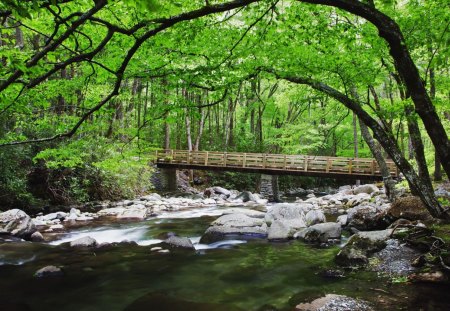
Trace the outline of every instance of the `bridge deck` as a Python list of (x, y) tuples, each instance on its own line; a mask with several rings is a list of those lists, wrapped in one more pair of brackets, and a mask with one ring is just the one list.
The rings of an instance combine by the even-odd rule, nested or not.
[[(274, 154), (250, 153), (224, 152), (198, 151), (174, 150), (160, 150), (156, 152), (156, 161), (157, 167), (164, 168), (175, 168), (186, 169), (235, 171), (282, 175), (296, 175), (338, 178), (361, 179), (382, 179), (378, 165), (374, 159), (362, 158), (329, 157), (321, 156), (292, 155)], [(393, 177), (398, 176), (398, 171), (394, 163), (388, 160), (387, 164)]]

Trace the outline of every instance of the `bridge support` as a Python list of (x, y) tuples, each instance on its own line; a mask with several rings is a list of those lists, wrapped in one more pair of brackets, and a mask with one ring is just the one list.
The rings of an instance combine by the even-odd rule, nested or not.
[(279, 202), (280, 200), (279, 196), (278, 181), (278, 175), (269, 175), (263, 174), (261, 175), (260, 184), (260, 191), (262, 195), (270, 201), (273, 202)]
[(161, 191), (175, 191), (178, 189), (177, 176), (177, 170), (174, 168), (157, 168), (152, 178), (152, 182), (156, 190)]

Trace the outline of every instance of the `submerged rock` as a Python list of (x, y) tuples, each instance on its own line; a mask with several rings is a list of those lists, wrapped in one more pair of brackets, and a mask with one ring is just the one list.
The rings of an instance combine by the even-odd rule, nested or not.
[(165, 311), (186, 311), (190, 310), (201, 311), (242, 311), (242, 309), (227, 305), (223, 303), (218, 304), (201, 302), (196, 302), (184, 300), (176, 297), (172, 297), (162, 293), (154, 292), (156, 293), (150, 293), (139, 298), (126, 307), (123, 311), (146, 311), (150, 310)]
[(368, 303), (362, 300), (340, 295), (328, 294), (324, 297), (319, 298), (309, 303), (303, 303), (296, 306), (296, 311), (358, 311), (370, 311), (374, 310)]
[(294, 237), (297, 238), (302, 239), (308, 242), (326, 242), (330, 239), (341, 239), (341, 225), (337, 223), (329, 222), (327, 223), (322, 223), (311, 226), (300, 231), (294, 234)]
[(97, 241), (94, 239), (88, 236), (84, 237), (83, 237), (70, 242), (70, 246), (73, 247), (96, 247), (97, 245)]
[(63, 272), (61, 268), (54, 266), (50, 265), (52, 266), (47, 266), (42, 268), (35, 272), (34, 277), (38, 278), (53, 277), (58, 277), (63, 275)]
[(33, 233), (30, 238), (31, 238), (31, 241), (36, 242), (41, 242), (45, 241), (45, 240), (42, 234), (38, 231), (37, 231)]
[(368, 257), (386, 247), (386, 242), (390, 237), (392, 233), (392, 229), (386, 229), (388, 230), (360, 232), (352, 236), (338, 253), (335, 258), (335, 260), (339, 265), (349, 267), (366, 265), (369, 262)]
[(171, 247), (172, 247), (195, 250), (195, 248), (190, 239), (186, 237), (171, 236), (165, 240), (164, 241), (163, 243), (167, 244)]

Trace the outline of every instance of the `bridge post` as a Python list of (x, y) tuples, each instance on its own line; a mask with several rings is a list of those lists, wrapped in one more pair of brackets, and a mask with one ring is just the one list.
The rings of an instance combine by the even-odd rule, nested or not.
[(177, 170), (173, 168), (158, 168), (155, 172), (152, 177), (152, 182), (156, 190), (161, 191), (175, 191), (178, 189), (177, 178)]
[(271, 202), (279, 202), (280, 200), (279, 196), (278, 183), (278, 175), (271, 175), (261, 174), (260, 185), (260, 193)]

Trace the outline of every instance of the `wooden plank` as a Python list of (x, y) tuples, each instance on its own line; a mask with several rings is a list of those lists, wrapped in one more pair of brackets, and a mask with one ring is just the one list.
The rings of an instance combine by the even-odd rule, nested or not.
[(246, 158), (247, 154), (245, 152), (243, 155), (243, 165), (242, 165), (245, 169), (246, 165)]
[(209, 152), (206, 152), (204, 164), (206, 167), (208, 164), (208, 160)]
[(348, 170), (349, 174), (352, 174), (353, 165), (353, 161), (354, 160), (350, 159), (348, 165)]
[(308, 171), (308, 156), (306, 156), (304, 160), (304, 170), (305, 172)]

